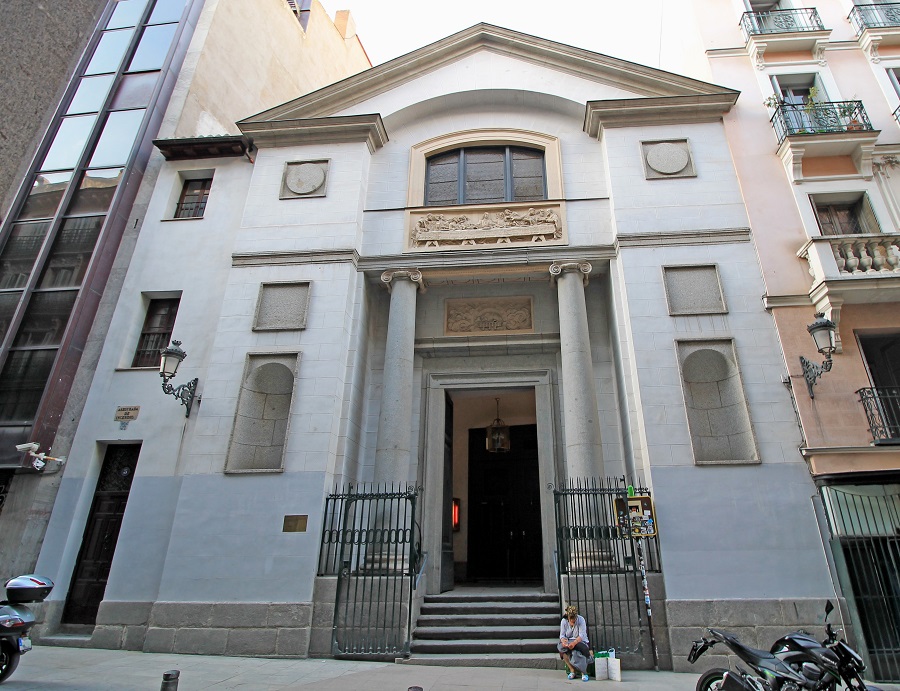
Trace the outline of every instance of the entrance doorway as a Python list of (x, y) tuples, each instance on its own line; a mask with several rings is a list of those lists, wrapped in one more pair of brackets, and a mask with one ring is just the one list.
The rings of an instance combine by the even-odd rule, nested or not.
[(485, 428), (469, 429), (468, 476), (469, 524), (467, 551), (467, 580), (478, 582), (507, 583), (540, 582), (542, 578), (542, 554), (537, 425), (529, 424), (510, 427), (510, 452), (493, 453), (486, 451)]
[(100, 604), (103, 599), (108, 577), (141, 446), (140, 445), (108, 445), (95, 493), (62, 618), (64, 624), (94, 625)]

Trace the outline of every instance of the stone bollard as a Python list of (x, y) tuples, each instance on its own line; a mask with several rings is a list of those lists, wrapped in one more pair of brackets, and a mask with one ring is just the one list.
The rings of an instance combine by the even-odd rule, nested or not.
[(162, 681), (160, 691), (177, 691), (178, 687), (180, 672), (179, 670), (169, 670), (171, 671), (164, 672)]

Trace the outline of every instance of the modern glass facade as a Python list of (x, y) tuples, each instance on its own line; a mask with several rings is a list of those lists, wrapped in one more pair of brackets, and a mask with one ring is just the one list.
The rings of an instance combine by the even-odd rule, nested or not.
[(0, 231), (0, 438), (0, 466), (19, 465), (20, 455), (13, 446), (26, 441), (39, 441), (46, 448), (53, 438), (79, 359), (129, 213), (135, 190), (124, 193), (130, 179), (136, 189), (141, 177), (136, 161), (146, 159), (159, 117), (151, 117), (166, 107), (169, 94), (164, 92), (164, 74), (179, 60), (189, 39), (184, 30), (192, 8), (198, 9), (203, 0), (112, 0), (104, 14), (33, 163), (27, 179)]

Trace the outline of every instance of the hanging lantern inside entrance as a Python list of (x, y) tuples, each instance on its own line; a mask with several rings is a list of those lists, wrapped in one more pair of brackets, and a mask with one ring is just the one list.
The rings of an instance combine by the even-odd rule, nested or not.
[(491, 425), (486, 428), (486, 448), (488, 452), (496, 453), (501, 452), (508, 452), (510, 449), (510, 443), (509, 428), (500, 417), (499, 404), (499, 398), (496, 399), (497, 411), (497, 416), (494, 420)]

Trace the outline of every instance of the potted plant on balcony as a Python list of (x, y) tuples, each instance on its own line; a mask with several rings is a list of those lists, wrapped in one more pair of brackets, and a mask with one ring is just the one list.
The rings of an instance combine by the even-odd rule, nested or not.
[(859, 112), (858, 101), (855, 100), (841, 102), (838, 107), (838, 112), (841, 117), (847, 119), (846, 131), (857, 131), (866, 129), (864, 124), (860, 122), (858, 118)]

